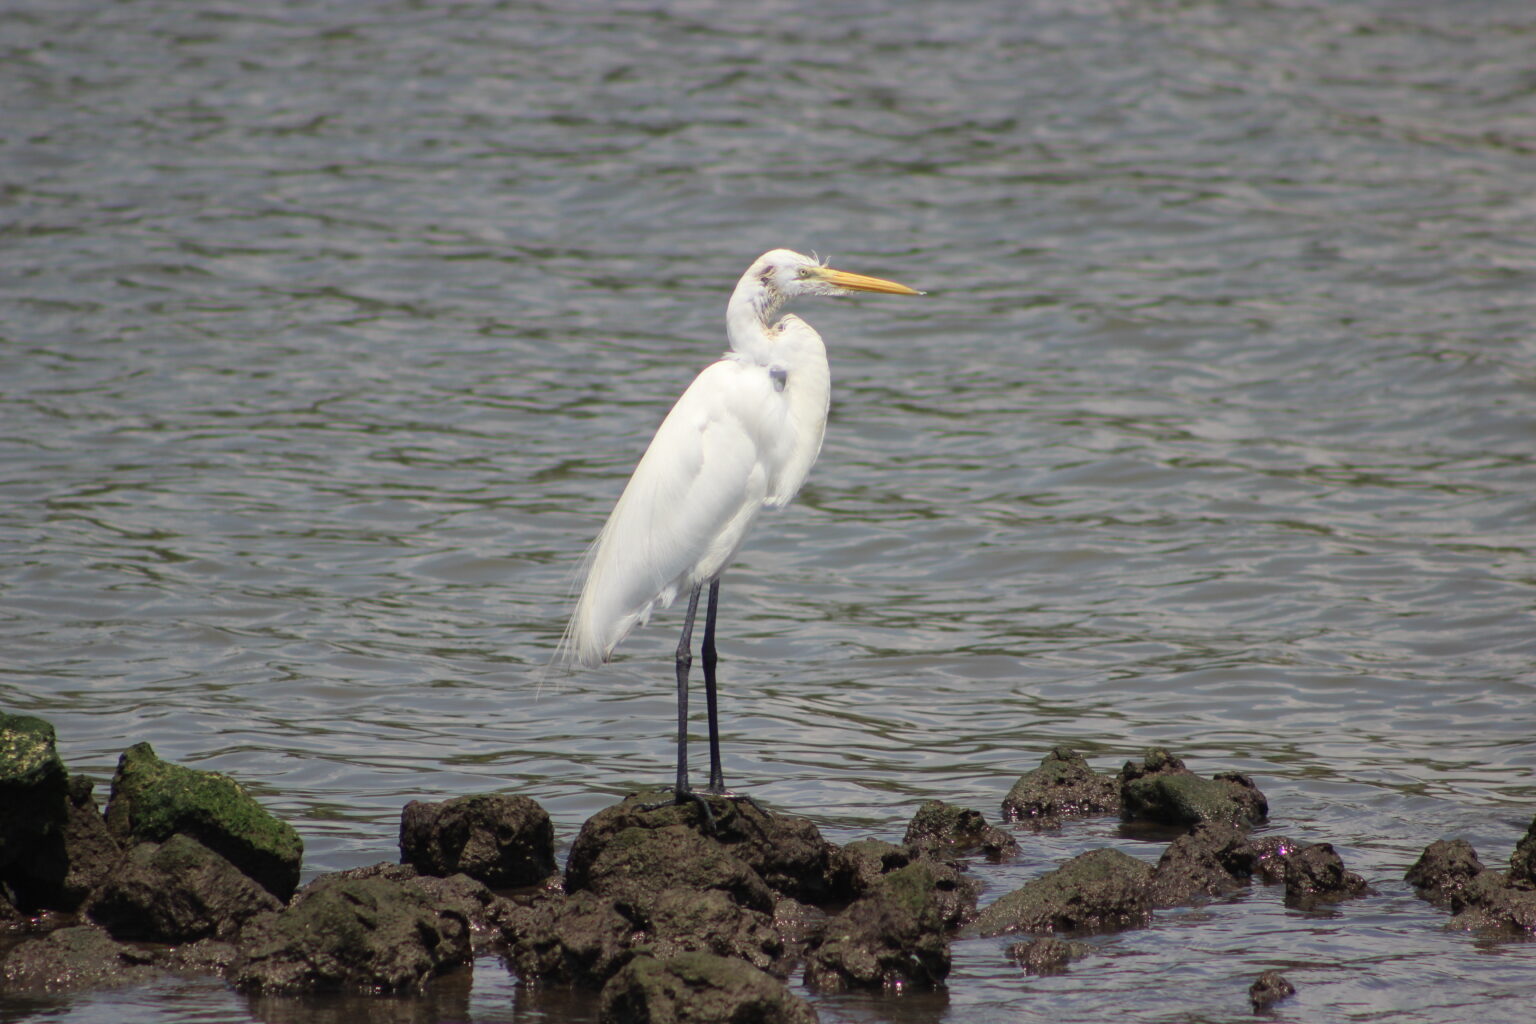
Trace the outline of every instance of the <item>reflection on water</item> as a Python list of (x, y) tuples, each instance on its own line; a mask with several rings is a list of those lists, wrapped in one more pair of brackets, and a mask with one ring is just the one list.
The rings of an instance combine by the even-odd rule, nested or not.
[[(561, 629), (576, 564), (669, 401), (722, 347), (727, 289), (758, 251), (786, 244), (930, 290), (920, 303), (825, 303), (803, 311), (830, 343), (835, 399), (823, 456), (798, 504), (764, 520), (726, 583), (722, 642), (726, 773), (769, 805), (812, 816), (833, 840), (898, 835), (920, 799), (943, 796), (993, 814), (1013, 778), (1065, 741), (1103, 769), (1164, 743), (1204, 773), (1236, 768), (1257, 778), (1285, 834), (1331, 841), (1379, 894), (1322, 916), (1290, 911), (1266, 888), (1094, 943), (1101, 953), (1059, 978), (1022, 977), (988, 941), (959, 942), (949, 993), (928, 999), (817, 998), (823, 1020), (1155, 1020), (1242, 1015), (1252, 975), (1285, 965), (1298, 1019), (1491, 1020), (1530, 997), (1530, 946), (1478, 944), (1405, 890), (1400, 874), (1429, 840), (1460, 834), (1496, 865), (1530, 821), (1533, 799), (1533, 299), (1529, 55), (1536, 17), (1519, 4), (1406, 2), (969, 5), (936, 19), (924, 4), (611, 10), (297, 0), (252, 10), (144, 1), (16, 11), (5, 33), (7, 258), (0, 272), (1, 705), (52, 719), (71, 769), (106, 778), (123, 747), (148, 739), (164, 757), (234, 773), (304, 833), (310, 874), (389, 858), (406, 800), (506, 788), (544, 802), (564, 839), (631, 784), (669, 776), (673, 613), (631, 640), (610, 667), (535, 683)], [(593, 1020), (591, 1003), (522, 991), (483, 961), (470, 988), (371, 1008), (247, 1002), (203, 981), (78, 997), (45, 1012), (73, 1021), (303, 1019), (399, 1012), (422, 1020)], [(1086, 847), (1109, 844), (1152, 858), (1158, 848), (1097, 820), (1025, 839), (1020, 864), (987, 869), (988, 900)]]

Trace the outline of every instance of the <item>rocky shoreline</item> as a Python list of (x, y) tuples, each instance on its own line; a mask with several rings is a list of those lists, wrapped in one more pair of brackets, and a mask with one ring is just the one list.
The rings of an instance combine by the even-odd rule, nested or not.
[[(1018, 838), (971, 809), (931, 800), (918, 808), (900, 842), (866, 839), (834, 846), (806, 819), (770, 813), (748, 800), (720, 797), (677, 804), (666, 791), (633, 794), (585, 822), (560, 870), (550, 816), (526, 796), (483, 794), (405, 806), (400, 820), (400, 861), (322, 875), (300, 888), (301, 838), (224, 775), (164, 762), (143, 742), (122, 753), (103, 813), (88, 779), (69, 776), (58, 756), (53, 727), (42, 719), (0, 713), (0, 993), (56, 993), (145, 982), (172, 971), (215, 974), (249, 994), (430, 993), (436, 977), (496, 951), (524, 985), (598, 991), (603, 1021), (815, 1021), (815, 1009), (786, 984), (798, 976), (812, 992), (930, 990), (945, 985), (956, 939), (1019, 934), (1007, 955), (1027, 973), (1061, 973), (1093, 949), (1071, 937), (1146, 926), (1158, 910), (1195, 903), (1253, 884), (1283, 885), (1288, 906), (1309, 907), (1355, 898), (1371, 891), (1329, 845), (1248, 833), (1267, 820), (1268, 803), (1249, 778), (1230, 771), (1201, 777), (1163, 749), (1112, 774), (1096, 772), (1077, 753), (1059, 747), (1013, 785), (1002, 802), (1003, 818), (1023, 828), (1051, 828), (1072, 817), (1107, 815), (1182, 829), (1154, 865), (1108, 848), (1084, 852), (980, 908), (986, 866), (1018, 856)], [(1504, 870), (1486, 869), (1462, 839), (1433, 842), (1405, 876), (1421, 897), (1449, 911), (1448, 927), (1514, 937), (1536, 933), (1536, 824), (1535, 820)], [(1249, 994), (1256, 1012), (1295, 992), (1272, 970), (1255, 980)]]

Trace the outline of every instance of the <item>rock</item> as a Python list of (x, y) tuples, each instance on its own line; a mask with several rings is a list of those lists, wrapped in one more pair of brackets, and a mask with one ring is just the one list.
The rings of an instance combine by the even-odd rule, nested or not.
[(650, 955), (665, 959), (686, 952), (702, 952), (735, 958), (768, 972), (785, 975), (790, 967), (785, 944), (770, 915), (735, 904), (724, 890), (672, 888), (655, 891), (639, 890), (632, 896), (608, 897), (589, 890), (566, 897), (548, 895), (512, 912), (507, 929), (511, 965), (525, 981), (540, 980), (599, 987), (637, 955)]
[(974, 922), (983, 937), (1015, 932), (1096, 932), (1143, 926), (1151, 920), (1149, 888), (1153, 867), (1116, 850), (1106, 848), (1087, 851), (984, 908)]
[(1279, 971), (1269, 970), (1261, 973), (1249, 988), (1250, 1001), (1256, 1013), (1265, 1010), (1277, 1002), (1295, 994), (1295, 988)]
[(829, 860), (829, 874), (836, 892), (850, 898), (861, 896), (875, 889), (884, 875), (923, 858), (924, 852), (913, 846), (901, 846), (873, 838), (868, 838), (851, 842), (834, 850)]
[(235, 937), (246, 922), (259, 914), (281, 910), (281, 902), (227, 860), (189, 836), (176, 833), (162, 844), (144, 843), (136, 846), (109, 877), (89, 905), (88, 914), (118, 939), (178, 943), (210, 938), (225, 940)]
[(1453, 929), (1484, 932), (1500, 936), (1521, 937), (1536, 934), (1536, 890), (1526, 883), (1511, 884), (1509, 876), (1504, 872), (1486, 869), (1469, 880), (1461, 890), (1451, 894), (1451, 908), (1454, 914), (1447, 926)]
[(478, 794), (436, 803), (413, 801), (403, 809), (399, 840), (402, 861), (428, 875), (447, 876), (461, 873), (494, 888), (536, 885), (556, 870), (553, 828), (548, 814), (533, 800), (521, 795)]
[(56, 861), (67, 819), (68, 795), (67, 773), (57, 753), (53, 725), (36, 717), (0, 713), (0, 885), (13, 891), (19, 910), (30, 911), (45, 905), (46, 896), (34, 875), (40, 860), (45, 867)]
[(120, 844), (107, 828), (93, 797), (93, 783), (86, 777), (75, 776), (66, 778), (65, 799), (57, 804), (58, 815), (53, 821), (54, 826), (41, 835), (12, 863), (4, 879), (22, 905), (33, 911), (46, 908), (66, 912), (76, 912), (88, 897), (120, 863), (125, 854)]
[(1427, 846), (1418, 860), (1406, 872), (1405, 881), (1414, 886), (1421, 898), (1442, 905), (1449, 905), (1484, 868), (1471, 845), (1462, 839), (1436, 841)]
[(507, 922), (516, 908), (514, 902), (495, 893), (483, 883), (464, 874), (442, 877), (423, 875), (411, 878), (395, 872), (416, 871), (407, 865), (378, 864), (371, 868), (354, 869), (356, 873), (375, 872), (381, 877), (392, 878), (405, 882), (425, 894), (432, 905), (440, 910), (448, 910), (463, 917), (470, 925), (472, 947), (476, 950), (501, 943)]
[(599, 1020), (604, 1024), (771, 1024), (812, 1024), (819, 1019), (811, 1007), (796, 996), (780, 981), (740, 961), (704, 953), (685, 953), (663, 960), (648, 956), (635, 957), (602, 988)]
[(970, 916), (975, 900), (975, 888), (966, 884), (954, 867), (922, 859), (885, 875), (874, 889), (827, 922), (825, 933), (806, 959), (805, 983), (818, 989), (879, 988), (898, 991), (910, 988), (931, 989), (942, 984), (950, 969), (950, 954), (945, 932)]
[(598, 989), (635, 956), (635, 935), (641, 931), (637, 923), (621, 912), (612, 901), (587, 890), (570, 895), (548, 894), (537, 897), (528, 905), (515, 909), (507, 925), (508, 957), (511, 966), (525, 983), (544, 981)]
[(1198, 897), (1218, 895), (1244, 886), (1255, 871), (1259, 858), (1244, 832), (1229, 823), (1210, 822), (1198, 825), (1190, 832), (1174, 840), (1165, 851), (1154, 869), (1149, 888), (1149, 896), (1153, 907), (1173, 907)]
[(671, 825), (660, 828), (629, 827), (613, 835), (587, 867), (579, 886), (605, 896), (643, 901), (643, 894), (680, 887), (694, 890), (713, 889), (723, 892), (739, 905), (768, 914), (773, 910), (774, 895), (755, 870), (723, 846), (685, 825)]
[(238, 958), (229, 971), (231, 980), (241, 990), (290, 993), (310, 991), (420, 992), (434, 975), (471, 959), (470, 923), (458, 912), (434, 906), (423, 892), (409, 883), (382, 877), (323, 876), (306, 886), (285, 910), (252, 920), (241, 935)]
[(1058, 975), (1066, 973), (1071, 961), (1082, 958), (1092, 952), (1092, 947), (1086, 943), (1047, 937), (1012, 944), (1008, 949), (1008, 957), (1030, 974), (1043, 975)]
[(1512, 883), (1529, 883), (1536, 886), (1536, 818), (1534, 818), (1526, 833), (1518, 842), (1511, 856), (1510, 863), (1509, 878)]
[(1267, 800), (1247, 777), (1235, 772), (1219, 773), (1209, 780), (1191, 773), (1179, 759), (1161, 749), (1150, 750), (1140, 766), (1128, 761), (1120, 772), (1121, 814), (1125, 820), (1148, 820), (1170, 825), (1189, 826), (1208, 821), (1217, 821), (1242, 826), (1262, 823), (1267, 817)]
[(1286, 836), (1265, 836), (1249, 840), (1257, 859), (1254, 872), (1267, 884), (1283, 883), (1285, 870), (1284, 857), (1300, 849), (1305, 845)]
[(772, 814), (745, 800), (706, 796), (715, 819), (711, 830), (696, 802), (673, 803), (669, 790), (632, 794), (620, 803), (598, 812), (584, 824), (572, 847), (566, 866), (566, 888), (573, 892), (587, 887), (586, 874), (602, 849), (613, 837), (628, 828), (657, 829), (681, 824), (722, 846), (725, 850), (751, 867), (774, 892), (815, 904), (835, 896), (828, 877), (833, 845), (825, 841), (812, 823), (804, 819)]
[(800, 959), (806, 949), (821, 942), (830, 918), (825, 911), (789, 897), (780, 897), (776, 902), (772, 919), (773, 927), (783, 945), (783, 955), (785, 959), (791, 961)]
[(1364, 895), (1369, 889), (1363, 878), (1345, 869), (1342, 860), (1329, 843), (1316, 843), (1284, 856), (1285, 905), (1306, 909)]
[(1055, 825), (1063, 818), (1118, 812), (1120, 808), (1120, 788), (1116, 779), (1093, 771), (1082, 756), (1066, 746), (1057, 746), (1042, 760), (1040, 767), (1029, 772), (1016, 781), (1002, 802), (1002, 814), (1006, 821), (1025, 820), (1044, 825)]
[(935, 800), (930, 800), (923, 803), (908, 826), (904, 838), (904, 843), (951, 852), (979, 850), (990, 860), (997, 861), (1019, 854), (1019, 845), (1012, 835), (1001, 829), (987, 824), (980, 812)]
[(115, 941), (99, 928), (84, 925), (58, 929), (41, 936), (24, 939), (0, 957), (0, 990), (9, 993), (54, 993), (113, 987), (146, 982), (161, 973), (152, 965), (152, 955)]
[(108, 827), (124, 842), (163, 842), (179, 832), (190, 836), (223, 856), (285, 903), (292, 896), (299, 877), (302, 843), (295, 829), (271, 815), (229, 776), (161, 761), (147, 742), (125, 750), (119, 761), (106, 814)]

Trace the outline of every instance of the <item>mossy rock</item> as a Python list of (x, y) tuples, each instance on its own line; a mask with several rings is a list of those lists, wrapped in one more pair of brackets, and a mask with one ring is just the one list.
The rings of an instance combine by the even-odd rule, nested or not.
[(67, 816), (68, 775), (57, 753), (54, 727), (45, 720), (31, 716), (0, 713), (0, 869), (29, 854), (38, 844), (61, 831)]
[(188, 835), (225, 857), (284, 903), (292, 896), (298, 882), (303, 843), (294, 828), (270, 814), (234, 780), (221, 773), (195, 769), (160, 760), (148, 743), (140, 743), (124, 751), (115, 774), (106, 817), (109, 827), (124, 840), (161, 842), (178, 833)]
[(991, 936), (1014, 932), (1103, 932), (1147, 925), (1152, 916), (1148, 888), (1153, 872), (1152, 866), (1114, 849), (1103, 848), (1087, 851), (984, 908), (975, 922), (981, 935)]

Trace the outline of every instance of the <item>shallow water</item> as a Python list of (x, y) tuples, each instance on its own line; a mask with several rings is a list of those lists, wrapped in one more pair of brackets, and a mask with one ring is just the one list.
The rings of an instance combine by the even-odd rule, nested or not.
[[(304, 834), (308, 874), (390, 859), (404, 802), (494, 789), (527, 793), (550, 809), (562, 840), (632, 784), (670, 777), (672, 611), (601, 670), (545, 678), (577, 564), (667, 404), (721, 348), (726, 293), (756, 253), (787, 244), (931, 293), (803, 304), (831, 349), (835, 401), (822, 459), (796, 505), (763, 521), (722, 590), (725, 771), (770, 807), (811, 817), (833, 840), (898, 836), (920, 800), (940, 796), (995, 814), (1010, 783), (1064, 741), (1104, 769), (1165, 743), (1201, 772), (1247, 771), (1270, 798), (1274, 831), (1332, 843), (1377, 892), (1325, 914), (1290, 912), (1270, 887), (1093, 941), (1101, 952), (1058, 979), (1022, 976), (992, 940), (959, 941), (947, 993), (891, 999), (817, 997), (823, 1021), (1199, 1021), (1243, 1018), (1252, 976), (1281, 966), (1300, 991), (1275, 1011), (1281, 1020), (1526, 1021), (1536, 986), (1536, 946), (1451, 933), (1400, 877), (1428, 841), (1463, 835), (1496, 867), (1536, 812), (1536, 341), (1534, 10), (1520, 2), (1180, 2), (543, 5), (416, 2), (207, 4), (21, 4), (0, 23), (4, 258), (0, 283), (0, 706), (53, 720), (70, 769), (106, 778), (128, 744), (239, 777)], [(427, 1003), (250, 1002), (205, 979), (0, 1008), (0, 1015), (73, 1021), (595, 1020), (590, 999), (520, 991), (493, 959)], [(982, 873), (991, 899), (1082, 849), (1109, 844), (1150, 859), (1161, 849), (1104, 818), (1022, 838), (1023, 859)]]

